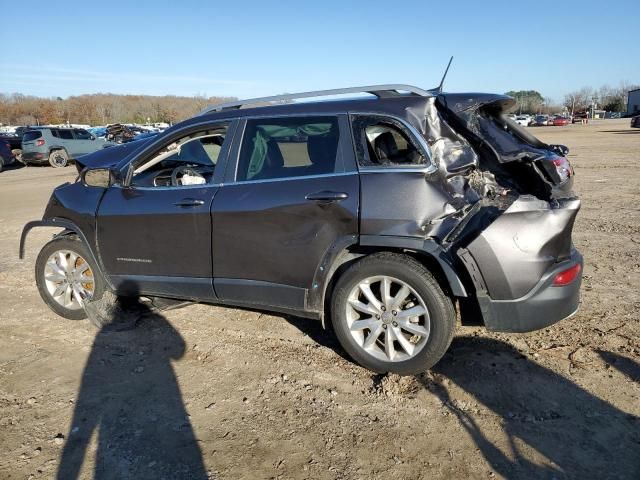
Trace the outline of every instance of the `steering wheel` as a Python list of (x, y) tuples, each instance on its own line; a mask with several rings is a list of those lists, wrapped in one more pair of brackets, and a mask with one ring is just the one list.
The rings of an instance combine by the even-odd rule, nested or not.
[[(198, 177), (205, 180), (205, 177), (192, 167), (187, 165), (182, 165), (184, 166), (179, 166), (174, 169), (171, 174), (171, 186), (182, 186), (182, 177), (186, 175), (193, 177)], [(201, 182), (206, 184), (206, 181)]]

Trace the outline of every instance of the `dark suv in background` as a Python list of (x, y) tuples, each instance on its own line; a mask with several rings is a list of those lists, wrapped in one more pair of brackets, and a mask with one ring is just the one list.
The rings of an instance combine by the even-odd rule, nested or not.
[[(102, 313), (127, 296), (156, 297), (270, 310), (330, 321), (341, 344), (356, 361), (374, 371), (407, 374), (425, 370), (440, 359), (453, 339), (457, 307), (463, 324), (483, 324), (492, 331), (521, 332), (542, 328), (573, 314), (578, 309), (582, 258), (572, 245), (571, 233), (580, 202), (572, 192), (573, 170), (566, 159), (567, 147), (542, 143), (503, 114), (515, 103), (511, 97), (489, 94), (447, 94), (404, 85), (386, 85), (279, 96), (215, 106), (151, 139), (109, 148), (77, 160), (80, 180), (56, 188), (41, 220), (26, 224), (21, 241), (21, 257), (27, 231), (38, 225), (65, 229), (42, 249), (36, 263), (36, 279), (40, 294), (53, 311), (69, 319), (89, 317), (100, 326), (111, 319)], [(272, 105), (271, 101), (366, 92), (371, 98)]]
[(32, 127), (22, 134), (22, 162), (26, 164), (49, 164), (54, 167), (65, 167), (70, 160), (102, 149), (106, 143), (104, 139), (97, 138), (86, 130), (78, 128)]

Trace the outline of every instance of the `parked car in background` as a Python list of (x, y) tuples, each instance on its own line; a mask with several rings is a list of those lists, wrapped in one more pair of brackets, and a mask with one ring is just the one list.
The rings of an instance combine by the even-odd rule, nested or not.
[(571, 120), (567, 117), (561, 116), (556, 116), (553, 120), (553, 125), (556, 126), (565, 126), (569, 124)]
[[(507, 95), (442, 93), (405, 85), (382, 85), (286, 95), (216, 105), (154, 137), (105, 149), (77, 160), (80, 181), (56, 187), (41, 220), (27, 223), (21, 236), (20, 253), (29, 229), (42, 226), (66, 229), (43, 247), (36, 262), (36, 282), (42, 299), (56, 313), (71, 320), (89, 317), (98, 327), (111, 323), (120, 298), (143, 296), (212, 303), (281, 312), (331, 322), (340, 344), (358, 363), (374, 371), (413, 374), (432, 367), (448, 349), (456, 327), (456, 304), (462, 324), (482, 320), (489, 331), (522, 332), (543, 328), (575, 313), (579, 305), (582, 259), (570, 237), (581, 202), (572, 191), (573, 173), (565, 146), (546, 144), (501, 114), (515, 103)], [(367, 92), (376, 98), (290, 103), (283, 100)], [(428, 141), (434, 138), (445, 139), (436, 146)]]
[(86, 129), (72, 128), (35, 127), (25, 132), (22, 137), (22, 161), (26, 164), (49, 164), (54, 167), (65, 167), (70, 161), (79, 157), (102, 149), (106, 142), (104, 139), (100, 139), (90, 134)]
[(545, 115), (538, 115), (534, 118), (533, 125), (536, 126), (544, 126), (548, 125), (549, 120), (549, 116)]
[(0, 173), (4, 168), (4, 167), (12, 164), (16, 161), (10, 145), (8, 141), (0, 139)]
[(637, 115), (631, 118), (630, 127), (635, 128), (640, 128), (640, 115)]
[(588, 123), (588, 113), (586, 112), (575, 112), (572, 117), (572, 124), (581, 123)]
[(517, 116), (514, 121), (519, 125), (524, 126), (529, 126), (531, 122), (531, 118), (530, 117), (525, 115), (520, 115), (522, 116)]
[(0, 133), (0, 141), (4, 141), (8, 143), (12, 153), (16, 160), (21, 161), (22, 148), (21, 145), (21, 137), (15, 134), (5, 133)]

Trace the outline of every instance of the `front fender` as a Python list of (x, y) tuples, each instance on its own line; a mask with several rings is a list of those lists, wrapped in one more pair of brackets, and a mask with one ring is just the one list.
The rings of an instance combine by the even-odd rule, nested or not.
[[(27, 236), (33, 228), (47, 227), (50, 228), (61, 228), (65, 230), (54, 236), (60, 236), (72, 234), (77, 235), (87, 248), (95, 264), (99, 266), (100, 271), (105, 272), (98, 256), (82, 231), (75, 223), (67, 219), (54, 217), (50, 219), (46, 219), (28, 222), (23, 228), (20, 239), (19, 250), (19, 258), (24, 260), (24, 249)], [(113, 286), (109, 281), (107, 276), (103, 275), (109, 287), (113, 290)]]

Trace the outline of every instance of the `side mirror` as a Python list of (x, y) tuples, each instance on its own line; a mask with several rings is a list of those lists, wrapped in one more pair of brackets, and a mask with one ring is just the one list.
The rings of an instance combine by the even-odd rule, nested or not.
[(94, 187), (107, 188), (116, 183), (116, 176), (113, 170), (106, 168), (97, 168), (93, 169), (85, 168), (80, 175), (80, 179), (85, 186)]

